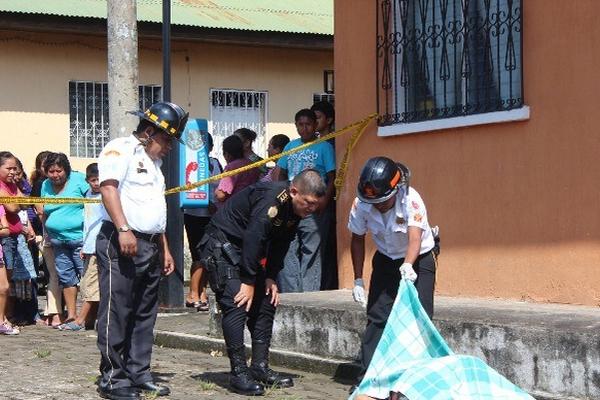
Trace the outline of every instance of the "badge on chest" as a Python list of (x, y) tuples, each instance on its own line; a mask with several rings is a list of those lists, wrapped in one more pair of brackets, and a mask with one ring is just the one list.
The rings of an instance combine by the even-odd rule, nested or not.
[(139, 161), (138, 164), (137, 173), (148, 173), (148, 170), (144, 167), (144, 163), (141, 161)]

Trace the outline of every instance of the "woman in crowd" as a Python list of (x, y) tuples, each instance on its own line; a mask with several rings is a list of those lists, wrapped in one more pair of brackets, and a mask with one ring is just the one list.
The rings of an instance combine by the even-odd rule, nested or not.
[[(285, 135), (281, 134), (277, 134), (272, 137), (269, 142), (267, 150), (268, 158), (281, 153), (285, 147), (290, 141), (289, 137)], [(267, 162), (266, 166), (268, 170), (267, 174), (263, 177), (261, 179), (262, 182), (273, 182), (272, 174), (277, 163), (273, 162), (271, 166)]]
[[(65, 324), (73, 321), (77, 318), (76, 302), (79, 282), (83, 272), (83, 261), (80, 256), (83, 243), (83, 237), (84, 209), (83, 204), (45, 204), (43, 208), (43, 220), (55, 257), (55, 264), (59, 282), (61, 286), (67, 310), (67, 317)], [(90, 188), (82, 173), (71, 170), (71, 166), (66, 155), (62, 153), (51, 153), (46, 158), (43, 165), (47, 178), (43, 183), (41, 189), (42, 197), (54, 198), (69, 197), (84, 198)]]
[[(232, 176), (223, 178), (219, 181), (219, 185), (215, 191), (215, 195), (218, 207), (222, 206), (227, 199), (244, 188), (258, 181), (259, 177), (259, 171), (255, 168)], [(223, 155), (227, 163), (224, 170), (225, 172), (237, 169), (251, 164), (250, 160), (244, 156), (243, 144), (241, 139), (237, 135), (232, 135), (224, 139), (222, 145), (223, 151)]]
[[(0, 335), (15, 335), (19, 333), (19, 330), (7, 322), (6, 311), (7, 300), (8, 300), (10, 289), (9, 281), (6, 267), (4, 262), (4, 258), (1, 243), (0, 246)], [(0, 238), (7, 237), (10, 233), (5, 211), (3, 206), (0, 204)]]
[[(41, 250), (46, 269), (44, 272), (47, 273), (46, 302), (46, 307), (44, 313), (46, 325), (56, 327), (62, 324), (62, 312), (63, 308), (62, 301), (62, 294), (59, 285), (54, 259), (54, 253), (51, 246), (50, 241), (45, 234), (43, 224), (40, 219), (39, 225), (34, 222), (32, 224), (36, 237), (41, 236), (40, 250)], [(53, 152), (47, 151), (41, 151), (36, 157), (35, 164), (35, 168), (30, 177), (32, 189), (31, 196), (36, 197), (41, 197), (41, 190), (42, 184), (46, 179), (46, 175), (43, 168), (43, 163), (47, 156)], [(43, 208), (42, 204), (37, 204), (35, 208), (38, 218), (42, 216), (43, 212)]]
[[(25, 274), (29, 274), (29, 279), (35, 278), (35, 273), (32, 259), (27, 246), (27, 240), (34, 240), (34, 235), (33, 230), (29, 227), (24, 227), (19, 216), (20, 209), (28, 207), (17, 204), (3, 204), (6, 215), (6, 221), (9, 231), (8, 235), (0, 239), (0, 243), (3, 249), (6, 273), (9, 283), (13, 278), (13, 269), (18, 272), (17, 276), (20, 280), (25, 277)], [(0, 197), (22, 197), (23, 195), (16, 184), (17, 160), (15, 156), (11, 153), (3, 150), (0, 154)], [(4, 315), (4, 320), (0, 321), (6, 329), (10, 324)], [(4, 305), (4, 312), (6, 315), (6, 305)]]
[[(192, 260), (192, 264), (190, 272), (190, 289), (186, 299), (186, 307), (195, 308), (199, 311), (208, 311), (208, 299), (206, 291), (207, 277), (200, 263), (196, 248), (205, 231), (205, 229), (209, 222), (212, 214), (215, 210), (214, 199), (214, 192), (218, 185), (218, 180), (209, 184), (209, 208), (190, 208), (184, 209), (184, 223), (186, 231)], [(217, 159), (209, 156), (209, 176), (219, 175), (222, 171), (222, 167)], [(203, 132), (203, 139), (209, 155), (213, 151), (214, 143), (211, 134), (207, 132)]]
[[(257, 134), (253, 130), (246, 128), (240, 128), (234, 131), (234, 135), (238, 136), (242, 140), (244, 157), (248, 159), (252, 163), (262, 160), (262, 158), (256, 154), (253, 150), (253, 144), (257, 138)], [(259, 173), (259, 177), (262, 178), (267, 173), (267, 169), (266, 165), (263, 165), (258, 168)]]

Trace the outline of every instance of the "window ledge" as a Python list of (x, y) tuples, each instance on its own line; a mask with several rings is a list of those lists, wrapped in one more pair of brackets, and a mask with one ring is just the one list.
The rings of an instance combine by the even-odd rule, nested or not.
[(528, 120), (530, 116), (530, 107), (524, 106), (515, 110), (492, 112), (488, 113), (426, 121), (411, 123), (400, 123), (388, 126), (384, 126), (378, 127), (377, 136), (392, 136), (454, 128), (488, 124)]

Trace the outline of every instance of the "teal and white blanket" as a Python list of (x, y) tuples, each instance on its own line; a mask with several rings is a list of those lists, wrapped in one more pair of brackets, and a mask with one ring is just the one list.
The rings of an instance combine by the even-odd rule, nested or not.
[(400, 392), (410, 400), (482, 400), (521, 399), (534, 400), (531, 396), (498, 373), (481, 360), (475, 357), (454, 354), (435, 327), (420, 304), (414, 284), (402, 280), (399, 291), (385, 329), (364, 378), (349, 400), (355, 399), (358, 394), (362, 394), (379, 399), (387, 399), (391, 392)]

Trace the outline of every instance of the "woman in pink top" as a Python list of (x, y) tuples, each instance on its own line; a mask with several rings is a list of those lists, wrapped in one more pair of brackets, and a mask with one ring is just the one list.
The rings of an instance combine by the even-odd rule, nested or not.
[[(227, 199), (244, 188), (258, 181), (260, 175), (257, 168), (252, 169), (229, 177), (222, 178), (215, 192), (215, 197), (217, 201), (217, 207), (222, 206)], [(224, 139), (222, 144), (223, 150), (223, 155), (228, 164), (224, 167), (224, 172), (230, 171), (250, 164), (251, 163), (248, 159), (244, 157), (243, 143), (238, 136), (233, 135)]]
[[(6, 310), (6, 304), (9, 293), (9, 284), (6, 267), (4, 263), (4, 258), (2, 248), (0, 244), (0, 334), (9, 335), (14, 335), (19, 333), (18, 329), (13, 327), (8, 323), (4, 323), (7, 319), (5, 314)], [(5, 212), (4, 207), (0, 204), (0, 237), (5, 237), (10, 234)]]
[[(4, 204), (3, 210), (5, 214), (2, 226), (7, 226), (9, 229), (3, 229), (0, 239), (3, 249), (3, 256), (6, 263), (3, 268), (2, 274), (5, 274), (8, 280), (12, 279), (16, 279), (15, 271), (22, 275), (24, 274), (33, 279), (35, 278), (35, 272), (31, 255), (28, 249), (26, 240), (32, 240), (35, 236), (29, 224), (25, 227), (22, 223), (18, 214), (21, 209), (29, 206), (22, 207), (18, 204)], [(0, 151), (0, 196), (13, 197), (21, 197), (23, 195), (16, 185), (15, 181), (17, 170), (17, 163), (16, 158), (12, 153), (5, 151)], [(7, 295), (2, 293), (2, 283), (0, 283), (0, 334), (15, 334), (19, 332), (16, 328), (12, 328), (6, 317), (6, 303)], [(19, 275), (19, 280), (24, 277)]]

